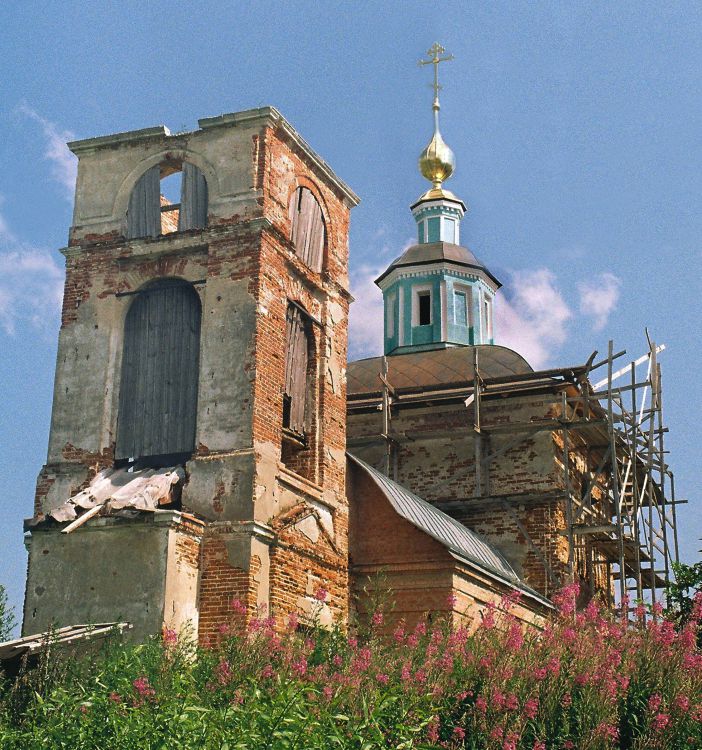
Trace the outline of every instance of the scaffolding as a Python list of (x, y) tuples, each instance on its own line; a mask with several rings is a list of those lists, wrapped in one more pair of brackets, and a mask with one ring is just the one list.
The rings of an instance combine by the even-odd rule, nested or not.
[[(493, 378), (481, 377), (478, 346), (473, 349), (473, 382), (460, 393), (472, 419), (474, 459), (461, 473), (474, 473), (471, 501), (497, 502), (512, 519), (532, 551), (543, 564), (550, 587), (561, 586), (565, 581), (555, 574), (543, 550), (533, 541), (507, 496), (490, 493), (490, 466), (494, 460), (539, 431), (551, 432), (559, 448), (563, 484), (560, 493), (527, 494), (532, 501), (564, 500), (565, 507), (565, 527), (560, 533), (567, 538), (567, 574), (570, 579), (587, 577), (593, 589), (604, 589), (611, 605), (637, 601), (652, 604), (662, 601), (673, 578), (673, 564), (679, 560), (676, 507), (685, 501), (676, 499), (674, 475), (666, 460), (661, 371), (658, 356), (665, 346), (657, 346), (647, 335), (648, 352), (615, 371), (615, 363), (627, 354), (623, 351), (616, 352), (610, 340), (607, 356), (596, 362), (597, 351), (582, 366)], [(558, 413), (536, 421), (490, 424), (483, 419), (483, 402), (492, 396), (517, 395), (548, 383), (561, 397)], [(383, 387), (377, 408), (382, 412), (383, 471), (397, 480), (400, 437), (392, 433), (393, 408), (416, 397), (397, 394), (389, 380), (387, 359), (383, 357), (380, 378)], [(574, 461), (584, 454), (585, 469), (574, 482)], [(604, 368), (607, 376), (593, 384), (593, 375)], [(455, 472), (450, 480), (434, 484), (434, 491), (457, 478)], [(454, 503), (438, 503), (450, 512)], [(454, 388), (447, 398), (457, 396)]]

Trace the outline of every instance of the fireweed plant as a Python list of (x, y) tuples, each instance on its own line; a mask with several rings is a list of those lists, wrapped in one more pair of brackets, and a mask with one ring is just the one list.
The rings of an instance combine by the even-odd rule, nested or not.
[[(702, 613), (702, 600), (698, 595), (687, 622), (678, 628), (657, 609), (651, 615), (639, 606), (632, 622), (620, 613), (610, 613), (593, 601), (583, 611), (576, 611), (577, 584), (553, 597), (558, 611), (542, 630), (522, 626), (514, 615), (515, 595), (488, 609), (476, 629), (451, 628), (446, 619), (428, 617), (412, 628), (390, 619), (389, 611), (378, 608), (351, 633), (299, 626), (294, 614), (283, 628), (261, 610), (245, 625), (248, 613), (243, 603), (233, 600), (230, 621), (222, 624), (216, 642), (196, 647), (190, 635), (166, 631), (161, 639), (137, 646), (112, 642), (100, 656), (66, 662), (49, 653), (42, 665), (0, 686), (0, 745), (4, 750), (57, 748), (109, 750), (214, 748), (218, 750), (251, 749), (445, 749), (546, 750), (624, 748), (702, 748), (702, 655), (695, 644)], [(321, 606), (328, 593), (320, 589), (316, 594)]]

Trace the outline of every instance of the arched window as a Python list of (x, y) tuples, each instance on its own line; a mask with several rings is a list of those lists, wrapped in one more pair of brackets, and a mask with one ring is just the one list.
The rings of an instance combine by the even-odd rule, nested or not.
[(116, 460), (135, 458), (143, 465), (160, 465), (189, 457), (195, 447), (201, 308), (199, 297), (192, 285), (180, 279), (161, 279), (148, 285), (137, 293), (128, 310), (125, 322), (116, 450)]
[(309, 387), (308, 380), (308, 370), (310, 343), (309, 321), (300, 306), (291, 302), (288, 306), (286, 317), (286, 357), (285, 380), (283, 403), (283, 427), (303, 439), (307, 431), (309, 411), (308, 396)]
[(168, 162), (153, 167), (146, 171), (136, 183), (131, 193), (127, 215), (127, 238), (154, 237), (176, 231), (203, 228), (207, 225), (208, 197), (207, 183), (203, 174), (196, 166), (188, 162)]
[(325, 227), (321, 208), (311, 191), (305, 187), (298, 187), (291, 197), (289, 208), (289, 214), (292, 228), (291, 239), (297, 255), (311, 268), (317, 272), (321, 271), (325, 238)]

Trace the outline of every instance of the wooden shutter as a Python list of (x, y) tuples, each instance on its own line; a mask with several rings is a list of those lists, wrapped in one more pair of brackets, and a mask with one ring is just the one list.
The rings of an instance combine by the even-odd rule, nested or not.
[(136, 183), (131, 193), (127, 215), (127, 238), (152, 237), (159, 236), (161, 229), (160, 192), (160, 167), (157, 165), (146, 171)]
[(198, 295), (189, 283), (173, 279), (162, 279), (136, 295), (126, 315), (119, 404), (116, 459), (140, 458), (170, 454), (192, 453), (195, 445), (201, 308)]
[(308, 337), (302, 312), (295, 305), (289, 305), (286, 318), (287, 347), (286, 351), (285, 394), (289, 400), (289, 423), (284, 426), (299, 434), (304, 434), (306, 423), (307, 369), (308, 365)]
[(207, 183), (203, 174), (199, 168), (188, 162), (184, 162), (182, 171), (181, 194), (181, 202), (178, 220), (178, 231), (200, 228), (204, 228), (207, 224), (208, 202), (208, 192)]
[(304, 187), (299, 187), (292, 196), (289, 209), (292, 230), (291, 237), (296, 252), (307, 265), (317, 272), (321, 271), (323, 259), (323, 253), (325, 237), (325, 228), (321, 208), (311, 191)]

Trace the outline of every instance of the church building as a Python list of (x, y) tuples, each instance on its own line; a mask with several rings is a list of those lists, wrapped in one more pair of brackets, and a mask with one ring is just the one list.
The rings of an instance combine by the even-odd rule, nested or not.
[(475, 621), (488, 604), (519, 593), (518, 616), (537, 624), (551, 609), (550, 594), (574, 577), (582, 582), (585, 598), (599, 591), (610, 597), (613, 553), (595, 536), (575, 536), (577, 521), (609, 523), (614, 511), (606, 471), (608, 435), (588, 378), (591, 362), (581, 367), (535, 372), (521, 355), (500, 345), (493, 328), (493, 305), (501, 283), (461, 240), (466, 204), (443, 186), (454, 170), (454, 155), (440, 136), (437, 71), (443, 49), (429, 50), (435, 72), (434, 133), (418, 164), (430, 187), (411, 207), (418, 238), (376, 279), (384, 300), (384, 355), (347, 363), (349, 219), (358, 197), (272, 106), (202, 119), (196, 132), (172, 134), (162, 126), (69, 143), (79, 161), (73, 220), (65, 255), (66, 274), (48, 455), (38, 479), (33, 517), (24, 524), (29, 555), (23, 634), (79, 623), (130, 622), (137, 640), (169, 628), (194, 628), (202, 642), (212, 641), (238, 598), (252, 615), (263, 607), (282, 627), (293, 610), (305, 621), (345, 624), (366, 613), (368, 592), (386, 585), (395, 603), (394, 616), (411, 622), (429, 610), (450, 613), (458, 621)]

